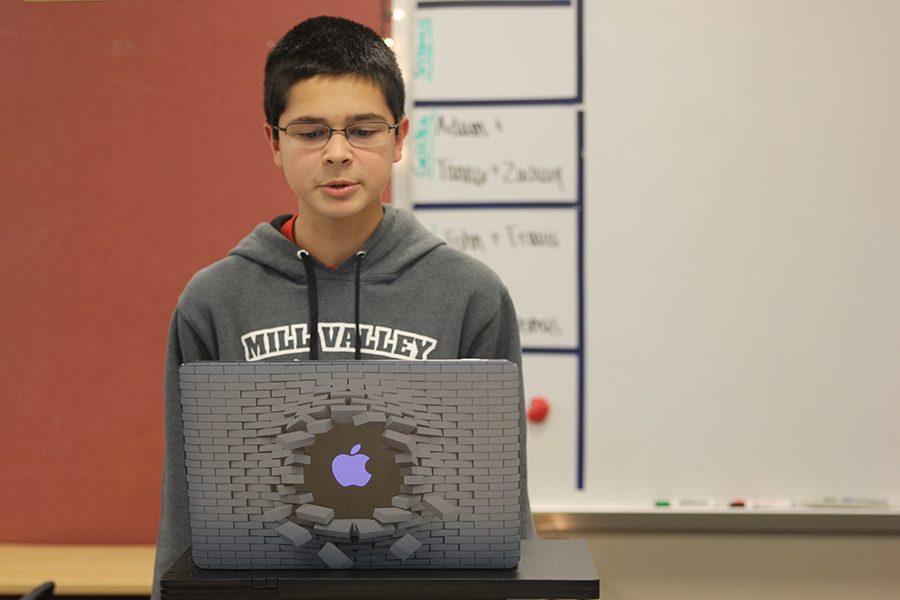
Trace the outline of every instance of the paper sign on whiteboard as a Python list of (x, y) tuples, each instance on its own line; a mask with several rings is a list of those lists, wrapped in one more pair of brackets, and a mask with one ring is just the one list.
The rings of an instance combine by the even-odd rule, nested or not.
[(415, 212), (418, 220), (450, 245), (484, 262), (498, 274), (509, 290), (516, 307), (523, 347), (570, 349), (578, 344), (577, 303), (577, 213), (571, 209), (520, 210), (516, 209), (480, 209), (476, 211), (429, 209)]
[(416, 102), (516, 101), (578, 101), (580, 94), (577, 75), (577, 10), (571, 5), (566, 6), (429, 8), (424, 5), (417, 10), (412, 92)]
[(468, 202), (548, 202), (575, 203), (578, 193), (578, 125), (577, 110), (572, 107), (513, 107), (469, 108), (456, 107), (452, 108), (422, 108), (415, 110), (412, 116), (412, 131), (407, 143), (413, 143), (412, 190), (416, 204)]

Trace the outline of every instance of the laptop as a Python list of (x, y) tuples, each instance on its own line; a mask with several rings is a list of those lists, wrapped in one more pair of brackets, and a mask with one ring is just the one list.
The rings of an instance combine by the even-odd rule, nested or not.
[(512, 568), (520, 560), (519, 379), (517, 366), (505, 360), (440, 360), (418, 361), (364, 360), (354, 361), (252, 362), (202, 362), (185, 364), (179, 369), (193, 560), (198, 567), (211, 569)]

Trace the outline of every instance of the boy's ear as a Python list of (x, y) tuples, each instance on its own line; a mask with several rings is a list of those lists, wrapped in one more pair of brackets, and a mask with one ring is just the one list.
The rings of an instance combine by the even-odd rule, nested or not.
[(270, 149), (273, 155), (273, 161), (277, 167), (282, 167), (282, 163), (280, 149), (280, 143), (279, 139), (275, 137), (274, 131), (271, 125), (267, 123), (264, 124), (264, 129)]
[(409, 119), (407, 117), (403, 117), (399, 123), (399, 127), (396, 131), (394, 162), (398, 162), (402, 157), (402, 151), (403, 143), (409, 131), (410, 125)]

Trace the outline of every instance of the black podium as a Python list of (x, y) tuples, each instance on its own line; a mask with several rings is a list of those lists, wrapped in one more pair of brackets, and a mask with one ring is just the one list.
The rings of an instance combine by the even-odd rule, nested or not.
[(522, 540), (521, 559), (517, 568), (508, 570), (253, 570), (214, 570), (198, 569), (193, 563), (188, 549), (159, 580), (163, 600), (180, 599), (193, 600), (293, 598), (315, 600), (488, 600), (540, 598), (586, 599), (599, 597), (599, 579), (586, 542), (577, 540)]

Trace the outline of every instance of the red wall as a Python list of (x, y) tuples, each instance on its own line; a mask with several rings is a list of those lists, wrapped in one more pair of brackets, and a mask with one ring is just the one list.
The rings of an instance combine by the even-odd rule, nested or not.
[(168, 321), (178, 295), (192, 273), (223, 255), (256, 223), (296, 208), (264, 141), (261, 91), (264, 60), (271, 45), (298, 20), (317, 14), (345, 15), (382, 30), (382, 2), (371, 0), (199, 0), (30, 3), (6, 0), (0, 3), (0, 264), (2, 336), (0, 351), (0, 542), (153, 542), (156, 534), (162, 454), (162, 374)]

